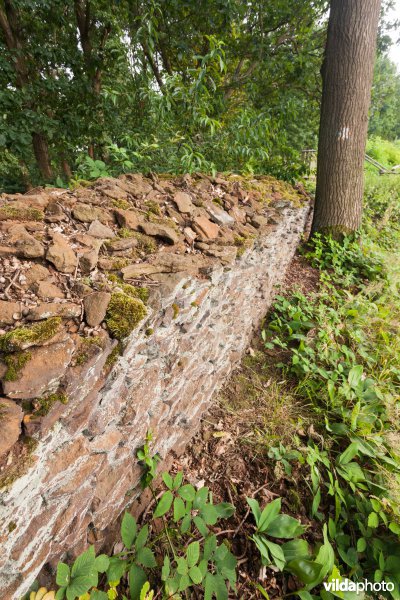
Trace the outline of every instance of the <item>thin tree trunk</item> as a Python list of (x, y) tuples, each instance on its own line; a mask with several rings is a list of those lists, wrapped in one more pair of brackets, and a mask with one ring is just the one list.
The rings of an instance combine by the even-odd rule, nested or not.
[(32, 134), (32, 138), (33, 148), (36, 160), (41, 174), (45, 180), (52, 180), (53, 175), (50, 163), (48, 145), (46, 138), (42, 134), (34, 132)]
[(318, 153), (315, 213), (312, 228), (313, 232), (328, 232), (339, 237), (344, 234), (357, 230), (361, 223), (364, 180), (364, 159), (367, 131), (377, 32), (381, 0), (332, 0), (324, 64), (322, 70), (323, 86)]

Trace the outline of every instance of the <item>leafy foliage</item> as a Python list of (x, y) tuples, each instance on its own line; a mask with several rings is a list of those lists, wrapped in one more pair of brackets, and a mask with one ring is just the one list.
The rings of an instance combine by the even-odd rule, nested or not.
[(400, 559), (400, 522), (398, 486), (400, 479), (400, 465), (397, 442), (398, 428), (396, 414), (400, 381), (400, 353), (394, 325), (400, 314), (400, 307), (395, 289), (398, 285), (397, 267), (391, 261), (391, 255), (373, 240), (381, 241), (376, 232), (384, 218), (386, 232), (397, 250), (399, 246), (398, 225), (386, 220), (385, 213), (392, 200), (387, 194), (372, 201), (367, 189), (368, 205), (362, 242), (347, 238), (342, 245), (331, 239), (315, 238), (305, 254), (313, 265), (320, 268), (320, 289), (309, 296), (296, 292), (290, 298), (278, 297), (263, 336), (268, 348), (280, 347), (286, 360), (279, 365), (296, 384), (297, 394), (311, 405), (320, 425), (319, 433), (299, 452), (281, 447), (270, 453), (276, 460), (283, 461), (286, 470), (290, 469), (290, 463), (300, 460), (309, 466), (313, 501), (310, 507), (310, 517), (328, 522), (328, 532), (341, 572), (353, 578), (394, 583), (392, 597), (397, 598), (400, 592), (394, 566)]

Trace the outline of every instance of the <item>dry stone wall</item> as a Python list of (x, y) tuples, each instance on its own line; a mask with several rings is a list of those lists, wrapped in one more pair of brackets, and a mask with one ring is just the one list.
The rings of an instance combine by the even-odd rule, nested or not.
[(0, 585), (6, 598), (18, 598), (45, 563), (79, 551), (88, 543), (101, 544), (108, 526), (138, 494), (139, 469), (134, 456), (149, 429), (155, 434), (155, 449), (165, 458), (171, 450), (178, 454), (193, 435), (213, 395), (240, 358), (255, 325), (262, 319), (300, 239), (310, 209), (306, 194), (270, 178), (243, 179), (235, 176), (163, 178), (125, 175), (117, 179), (103, 179), (74, 191), (51, 189), (0, 199), (0, 260), (3, 266), (0, 278), (0, 428)]

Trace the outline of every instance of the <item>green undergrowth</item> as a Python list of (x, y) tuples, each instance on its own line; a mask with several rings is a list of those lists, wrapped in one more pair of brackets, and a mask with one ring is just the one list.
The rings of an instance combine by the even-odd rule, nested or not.
[[(320, 283), (317, 290), (306, 295), (298, 291), (277, 298), (263, 332), (263, 338), (268, 351), (276, 349), (282, 358), (278, 366), (295, 389), (297, 399), (303, 400), (316, 416), (317, 435), (300, 449), (281, 445), (275, 455), (277, 461), (286, 461), (285, 467), (300, 461), (308, 466), (311, 503), (310, 517), (321, 526), (327, 525), (329, 538), (335, 553), (335, 578), (347, 577), (352, 581), (367, 581), (388, 584), (392, 590), (380, 592), (382, 597), (400, 598), (399, 578), (400, 566), (400, 438), (399, 426), (400, 344), (398, 333), (400, 319), (399, 274), (400, 238), (397, 219), (387, 218), (399, 211), (400, 180), (379, 179), (384, 183), (380, 188), (375, 176), (368, 176), (366, 193), (367, 203), (363, 230), (357, 238), (346, 238), (343, 244), (316, 236), (303, 252), (311, 265), (320, 270)], [(333, 594), (323, 589), (316, 595), (300, 595), (302, 600), (334, 598)], [(303, 590), (309, 594), (312, 588), (306, 586)], [(268, 563), (280, 567), (272, 558)]]

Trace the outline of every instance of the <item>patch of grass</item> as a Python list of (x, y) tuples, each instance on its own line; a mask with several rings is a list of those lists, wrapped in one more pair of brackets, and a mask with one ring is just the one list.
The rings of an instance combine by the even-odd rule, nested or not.
[(40, 210), (35, 208), (29, 207), (20, 207), (12, 206), (12, 204), (8, 204), (0, 207), (0, 220), (11, 220), (34, 221), (40, 221), (44, 219), (44, 213)]

